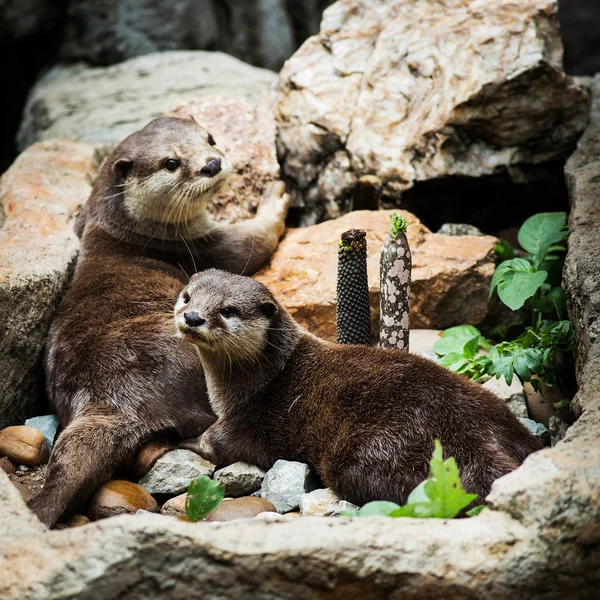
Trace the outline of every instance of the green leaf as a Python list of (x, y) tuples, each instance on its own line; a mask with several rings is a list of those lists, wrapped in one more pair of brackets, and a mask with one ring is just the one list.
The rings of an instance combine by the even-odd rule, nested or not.
[(509, 274), (518, 271), (527, 272), (531, 271), (532, 266), (530, 262), (523, 258), (514, 258), (516, 259), (507, 260), (499, 264), (496, 268), (492, 278), (489, 296), (490, 298), (494, 291), (499, 284), (506, 279)]
[(358, 510), (358, 516), (362, 517), (373, 516), (388, 516), (394, 511), (399, 508), (399, 505), (395, 503), (386, 501), (373, 501), (366, 504)]
[(467, 343), (471, 342), (474, 338), (478, 339), (482, 338), (481, 332), (475, 327), (471, 325), (459, 325), (445, 330), (442, 334), (442, 339), (435, 342), (433, 349), (438, 355), (443, 356), (452, 352), (458, 352), (462, 353), (464, 348)]
[(401, 233), (406, 233), (408, 225), (410, 224), (403, 216), (396, 212), (395, 211), (392, 215), (390, 222), (389, 233), (392, 240), (395, 240), (397, 236)]
[(447, 354), (440, 359), (440, 364), (445, 367), (452, 371), (457, 371), (469, 364), (468, 359), (462, 353), (458, 352), (452, 352)]
[(472, 517), (477, 516), (482, 510), (486, 508), (486, 506), (484, 505), (478, 505), (466, 512), (467, 516)]
[(529, 272), (517, 271), (511, 271), (506, 273), (498, 285), (498, 295), (504, 304), (513, 310), (518, 310), (523, 306), (526, 300), (533, 296), (546, 279), (548, 274), (544, 271)]
[(203, 476), (189, 483), (187, 494), (185, 509), (187, 515), (193, 523), (203, 518), (219, 506), (223, 500), (225, 489), (223, 485), (210, 479), (208, 476)]
[(496, 260), (496, 264), (499, 264), (504, 261), (514, 258), (514, 250), (507, 240), (502, 238), (498, 238), (498, 242), (495, 247), (496, 254), (497, 258)]
[(464, 344), (463, 348), (463, 352), (468, 358), (472, 358), (476, 357), (479, 351), (480, 341), (480, 336), (473, 338)]
[(533, 256), (535, 267), (539, 267), (545, 259), (550, 247), (559, 242), (564, 238), (567, 233), (565, 229), (567, 218), (566, 213), (562, 212), (556, 212), (554, 213), (541, 213), (534, 215), (525, 221), (518, 233), (518, 240), (521, 246)]

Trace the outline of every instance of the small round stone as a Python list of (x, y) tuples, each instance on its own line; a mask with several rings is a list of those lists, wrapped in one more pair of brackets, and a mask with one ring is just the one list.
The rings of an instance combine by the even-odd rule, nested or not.
[(229, 521), (239, 519), (251, 519), (264, 512), (276, 512), (275, 506), (266, 499), (251, 496), (232, 499), (225, 501), (213, 511), (207, 515), (206, 520), (210, 522), (223, 521)]
[(164, 503), (160, 510), (160, 513), (166, 515), (173, 515), (177, 516), (186, 515), (185, 508), (187, 497), (187, 493), (183, 493), (168, 500)]
[(13, 462), (17, 464), (32, 467), (38, 466), (47, 462), (49, 457), (49, 451), (43, 434), (34, 428), (26, 426), (11, 426), (0, 431), (0, 455), (8, 458)]
[(152, 512), (157, 512), (158, 505), (155, 499), (142, 487), (134, 483), (123, 480), (111, 480), (100, 487), (92, 497), (90, 501), (88, 515), (91, 520), (95, 520), (123, 514), (134, 514), (140, 509)]

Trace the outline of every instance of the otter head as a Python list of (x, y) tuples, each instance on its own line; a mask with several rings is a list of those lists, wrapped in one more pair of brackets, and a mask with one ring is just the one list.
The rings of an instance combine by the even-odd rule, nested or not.
[(111, 193), (96, 199), (105, 206), (99, 208), (114, 218), (128, 221), (122, 226), (146, 234), (152, 227), (152, 223), (163, 225), (186, 225), (204, 215), (207, 201), (221, 188), (233, 171), (232, 165), (211, 134), (194, 120), (169, 117), (162, 117), (152, 121), (142, 129), (126, 138), (107, 158), (98, 181), (110, 180)]
[(256, 361), (263, 353), (268, 343), (269, 331), (280, 308), (270, 291), (262, 284), (248, 277), (241, 276), (214, 269), (211, 269), (194, 275), (179, 296), (174, 311), (177, 336), (193, 343), (198, 347), (202, 355), (211, 355), (235, 361)]

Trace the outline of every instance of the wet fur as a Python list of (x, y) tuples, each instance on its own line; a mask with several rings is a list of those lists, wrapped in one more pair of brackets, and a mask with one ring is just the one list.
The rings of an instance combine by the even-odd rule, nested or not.
[[(241, 460), (269, 469), (277, 459), (307, 462), (338, 495), (360, 506), (375, 499), (404, 503), (409, 493), (427, 476), (435, 439), (441, 439), (445, 456), (455, 456), (464, 487), (483, 501), (494, 480), (519, 466), (528, 454), (540, 448), (540, 442), (514, 417), (501, 399), (465, 378), (451, 372), (426, 359), (400, 350), (338, 345), (321, 340), (301, 329), (261, 284), (250, 279), (211, 271), (193, 277), (186, 289), (192, 299), (185, 307), (179, 301), (175, 313), (181, 336), (197, 345), (207, 376), (211, 401), (219, 418), (204, 434), (195, 448), (220, 467)], [(239, 307), (246, 321), (263, 323), (265, 339), (262, 349), (251, 358), (243, 359), (225, 333), (215, 329), (215, 313), (224, 303)], [(193, 338), (181, 318), (185, 310), (196, 310), (207, 322)], [(266, 302), (276, 303), (277, 313), (267, 319), (259, 307)], [(244, 328), (239, 328), (238, 343), (244, 347)]]
[[(224, 157), (223, 153), (206, 142), (208, 133), (193, 121), (161, 117), (120, 144), (104, 162), (89, 199), (75, 226), (81, 238), (81, 250), (72, 285), (61, 303), (50, 330), (45, 359), (47, 391), (63, 428), (48, 464), (46, 485), (29, 506), (48, 527), (79, 508), (89, 495), (146, 441), (165, 431), (184, 438), (202, 433), (215, 419), (209, 405), (200, 362), (194, 348), (173, 338), (172, 311), (176, 298), (188, 279), (186, 273), (213, 266), (242, 273), (256, 271), (273, 251), (283, 230), (288, 201), (281, 185), (274, 185), (255, 219), (232, 225), (214, 223), (206, 217), (205, 206), (212, 192), (195, 173), (212, 156)], [(147, 185), (173, 151), (184, 158), (178, 180), (172, 179), (174, 189), (188, 188), (188, 194), (169, 206), (168, 188)], [(156, 215), (170, 216), (168, 222), (156, 221)], [(188, 202), (200, 193), (203, 202)], [(145, 209), (153, 218), (139, 218)], [(170, 217), (178, 209), (179, 219)]]

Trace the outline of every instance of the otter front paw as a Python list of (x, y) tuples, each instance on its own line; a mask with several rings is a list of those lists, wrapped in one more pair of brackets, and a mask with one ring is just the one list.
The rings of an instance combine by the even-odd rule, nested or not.
[(281, 181), (276, 181), (269, 184), (266, 189), (262, 200), (257, 212), (257, 216), (261, 218), (267, 218), (278, 222), (284, 225), (291, 200), (290, 196), (285, 191), (285, 184)]
[(202, 435), (184, 440), (179, 444), (179, 448), (191, 450), (205, 459), (215, 464), (217, 463), (217, 455), (215, 445), (210, 441), (211, 436), (210, 427)]

